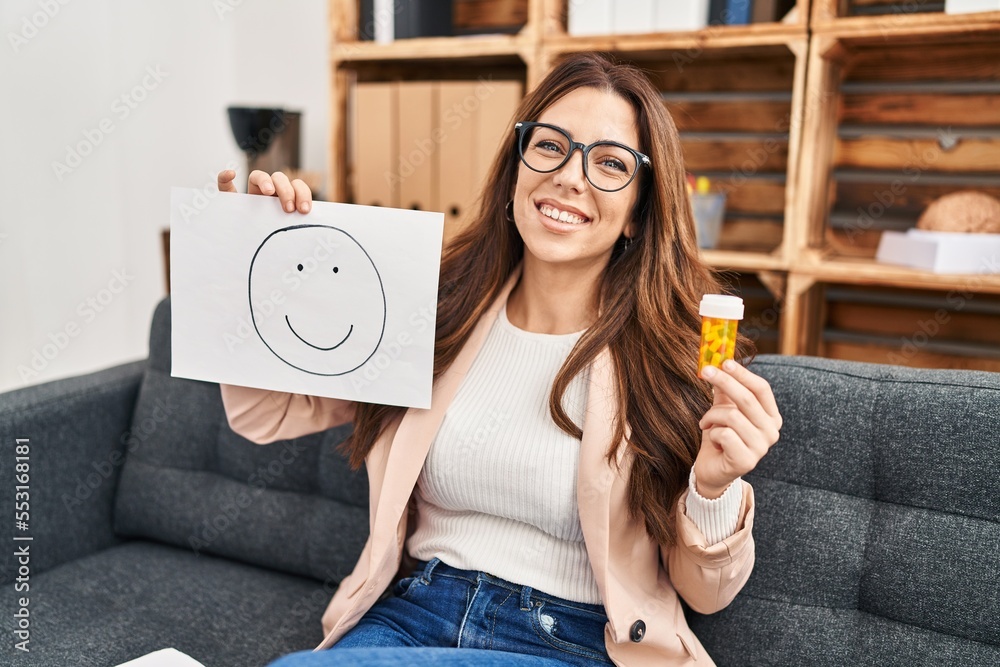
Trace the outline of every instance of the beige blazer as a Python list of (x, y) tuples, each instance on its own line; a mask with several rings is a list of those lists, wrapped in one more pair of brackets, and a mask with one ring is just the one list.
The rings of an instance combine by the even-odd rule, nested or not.
[[(696, 611), (710, 614), (729, 604), (749, 577), (754, 560), (752, 488), (746, 483), (736, 533), (722, 542), (707, 547), (702, 533), (685, 514), (683, 497), (676, 510), (679, 544), (673, 548), (662, 548), (648, 536), (641, 521), (627, 520), (628, 455), (623, 441), (619, 446), (620, 475), (604, 461), (617, 404), (610, 355), (606, 348), (592, 364), (578, 470), (578, 501), (582, 530), (599, 592), (608, 615), (605, 633), (607, 653), (618, 666), (638, 667), (714, 664), (685, 621), (678, 594)], [(370, 535), (353, 572), (342, 581), (321, 619), (326, 638), (314, 650), (327, 649), (356, 624), (390, 585), (400, 567), (407, 532), (408, 510), (415, 484), (442, 419), (521, 272), (517, 268), (487, 313), (483, 316), (450, 368), (434, 382), (430, 409), (410, 409), (387, 428), (366, 459), (370, 488)], [(224, 385), (222, 395), (229, 423), (236, 432), (258, 443), (304, 435), (352, 421), (353, 402)]]

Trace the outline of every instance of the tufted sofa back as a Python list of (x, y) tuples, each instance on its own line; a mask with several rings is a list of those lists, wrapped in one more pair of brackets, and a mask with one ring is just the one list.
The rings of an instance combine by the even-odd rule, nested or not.
[(335, 583), (351, 572), (368, 534), (368, 489), (365, 471), (352, 472), (334, 447), (350, 433), (350, 425), (293, 440), (259, 446), (234, 433), (228, 426), (217, 384), (170, 377), (170, 304), (167, 298), (156, 309), (151, 330), (149, 363), (138, 396), (115, 502), (115, 532), (120, 535), (144, 538)]
[(755, 522), (756, 566), (744, 590), (728, 608), (713, 616), (688, 615), (694, 630), (719, 665), (999, 665), (1000, 655), (1000, 374), (968, 371), (935, 371), (799, 357), (761, 356), (751, 368), (770, 381), (784, 418), (781, 440), (747, 479), (755, 487), (757, 506)]

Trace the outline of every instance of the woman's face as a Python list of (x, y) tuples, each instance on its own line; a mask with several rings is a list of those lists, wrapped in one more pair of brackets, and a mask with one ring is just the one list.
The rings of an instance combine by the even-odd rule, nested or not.
[[(580, 266), (596, 263), (603, 267), (609, 259), (614, 245), (623, 234), (628, 237), (634, 236), (635, 224), (631, 218), (641, 179), (637, 176), (624, 189), (614, 192), (602, 191), (589, 182), (584, 175), (582, 151), (576, 150), (562, 167), (551, 173), (540, 173), (529, 168), (520, 160), (513, 205), (515, 224), (525, 244), (525, 258), (547, 263)], [(586, 86), (570, 92), (545, 109), (537, 120), (564, 129), (574, 141), (588, 145), (596, 141), (611, 140), (641, 151), (635, 114), (630, 104), (617, 95)]]

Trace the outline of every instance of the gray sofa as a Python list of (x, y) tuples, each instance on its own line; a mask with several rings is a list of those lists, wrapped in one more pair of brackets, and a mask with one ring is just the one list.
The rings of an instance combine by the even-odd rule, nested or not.
[[(216, 384), (170, 378), (170, 300), (163, 301), (154, 315), (148, 360), (1, 395), (0, 514), (14, 524), (15, 438), (28, 439), (30, 511), (28, 530), (10, 529), (0, 566), (5, 624), (0, 665), (109, 666), (172, 645), (211, 667), (257, 667), (286, 652), (313, 648), (321, 639), (320, 615), (338, 583), (352, 568), (367, 535), (367, 487), (364, 472), (352, 473), (334, 448), (350, 427), (260, 447), (228, 429)], [(757, 491), (756, 567), (742, 594), (726, 609), (712, 616), (688, 615), (692, 626), (719, 665), (997, 665), (1000, 653), (1000, 375), (976, 372), (926, 371), (807, 358), (761, 356), (753, 368), (771, 381), (786, 421), (781, 441), (749, 478)], [(29, 654), (14, 648), (20, 597), (28, 597)], [(29, 545), (28, 592), (15, 551)]]

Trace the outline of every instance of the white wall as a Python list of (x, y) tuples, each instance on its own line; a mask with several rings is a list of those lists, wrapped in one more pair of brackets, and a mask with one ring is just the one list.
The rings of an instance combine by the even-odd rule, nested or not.
[[(245, 190), (246, 161), (233, 140), (224, 108), (233, 104), (279, 106), (303, 111), (302, 168), (326, 173), (329, 90), (326, 0), (169, 0), (134, 2), (123, 0), (3, 0), (0, 4), (0, 256), (0, 391), (100, 369), (147, 356), (150, 316), (165, 290), (159, 231), (169, 225), (169, 187), (214, 187), (215, 173), (229, 162), (237, 165)], [(95, 145), (78, 163), (67, 161), (67, 147)]]

